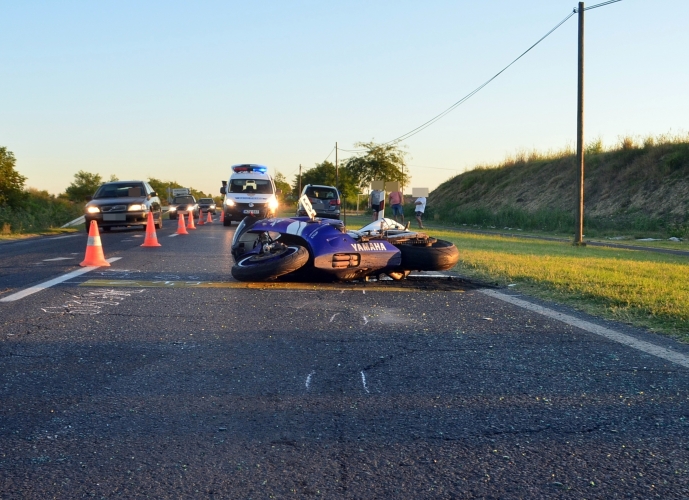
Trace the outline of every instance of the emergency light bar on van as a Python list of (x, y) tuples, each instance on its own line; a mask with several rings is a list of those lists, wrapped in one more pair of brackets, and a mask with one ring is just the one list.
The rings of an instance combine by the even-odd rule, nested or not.
[(232, 167), (233, 172), (237, 173), (242, 172), (248, 172), (267, 173), (268, 167), (263, 166), (259, 165), (245, 164), (243, 165), (236, 165)]

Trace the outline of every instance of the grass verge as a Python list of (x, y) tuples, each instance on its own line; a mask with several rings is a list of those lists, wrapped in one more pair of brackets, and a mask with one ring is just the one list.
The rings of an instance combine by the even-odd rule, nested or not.
[(673, 336), (689, 343), (689, 261), (686, 257), (619, 249), (595, 247), (575, 247), (568, 243), (516, 239), (497, 236), (466, 234), (447, 231), (428, 231), (435, 237), (453, 241), (460, 250), (460, 262), (455, 270), (465, 275), (503, 285), (512, 284), (523, 293), (569, 305), (591, 314), (643, 327)]

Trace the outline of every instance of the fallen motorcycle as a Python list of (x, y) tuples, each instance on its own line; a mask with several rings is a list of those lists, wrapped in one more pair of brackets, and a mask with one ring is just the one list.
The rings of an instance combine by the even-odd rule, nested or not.
[(340, 220), (310, 217), (273, 218), (260, 220), (253, 217), (246, 217), (237, 228), (232, 241), (232, 253), (235, 263), (231, 271), (233, 277), (240, 281), (264, 281), (276, 279), (280, 277), (293, 278), (352, 280), (384, 274), (396, 280), (405, 278), (413, 271), (438, 271), (451, 269), (458, 262), (459, 252), (453, 243), (433, 238), (424, 233), (413, 231), (391, 219), (382, 219), (371, 223), (358, 230), (348, 230)]

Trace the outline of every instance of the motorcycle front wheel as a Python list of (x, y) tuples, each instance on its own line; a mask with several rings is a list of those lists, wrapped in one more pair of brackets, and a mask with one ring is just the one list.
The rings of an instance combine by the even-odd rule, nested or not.
[(454, 244), (448, 241), (442, 240), (437, 240), (431, 246), (402, 244), (397, 247), (400, 249), (402, 260), (401, 267), (408, 270), (429, 271), (441, 271), (450, 269), (456, 265), (459, 259), (459, 254), (458, 250)]
[(232, 276), (239, 281), (263, 281), (272, 280), (295, 271), (299, 269), (305, 265), (309, 258), (308, 250), (304, 247), (297, 245), (291, 245), (286, 247), (280, 252), (264, 256), (254, 254), (246, 257), (240, 258), (232, 268), (231, 271)]

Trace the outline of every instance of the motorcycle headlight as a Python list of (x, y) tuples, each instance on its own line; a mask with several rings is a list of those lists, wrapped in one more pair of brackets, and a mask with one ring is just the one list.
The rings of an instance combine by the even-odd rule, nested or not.
[(231, 207), (235, 205), (235, 202), (231, 199), (226, 199), (225, 202), (226, 206)]
[(99, 213), (100, 211), (99, 207), (95, 206), (89, 206), (86, 211), (89, 213), (93, 214), (94, 213)]
[(128, 211), (144, 211), (146, 210), (146, 206), (142, 204), (133, 204), (129, 206)]
[(278, 208), (279, 204), (277, 199), (275, 198), (271, 198), (268, 203), (268, 205), (271, 210), (275, 210)]

